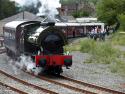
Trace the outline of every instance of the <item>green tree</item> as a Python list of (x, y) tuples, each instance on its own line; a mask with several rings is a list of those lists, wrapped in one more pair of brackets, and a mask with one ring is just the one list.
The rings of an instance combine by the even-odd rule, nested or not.
[(0, 0), (0, 19), (2, 19), (10, 16), (16, 13), (17, 11), (17, 9), (15, 5), (15, 2), (12, 2), (8, 0)]
[(63, 4), (68, 4), (81, 2), (87, 2), (92, 0), (60, 0), (60, 3)]
[(120, 26), (120, 22), (121, 23), (119, 19), (119, 15), (124, 14), (125, 12), (125, 0), (100, 0), (102, 1), (98, 2), (97, 7), (97, 15), (99, 19), (100, 20), (106, 23), (108, 24), (106, 25), (116, 25), (115, 28), (116, 31)]
[(121, 29), (125, 31), (125, 14), (121, 14), (120, 16), (119, 14), (119, 18), (120, 24), (121, 22), (120, 29)]
[(81, 17), (87, 17), (91, 14), (87, 11), (80, 10), (76, 12), (75, 12), (71, 15), (74, 15), (72, 16), (76, 18)]
[(99, 0), (89, 0), (89, 2), (91, 2), (95, 4), (96, 5)]

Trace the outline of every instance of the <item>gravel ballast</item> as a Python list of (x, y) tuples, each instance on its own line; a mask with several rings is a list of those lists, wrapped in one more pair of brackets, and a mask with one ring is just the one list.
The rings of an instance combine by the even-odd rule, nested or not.
[[(63, 73), (64, 75), (72, 78), (75, 79), (91, 83), (108, 88), (113, 89), (120, 91), (125, 92), (125, 77), (123, 77), (119, 75), (116, 73), (111, 73), (110, 69), (110, 65), (100, 64), (96, 64), (90, 63), (92, 64), (87, 64), (83, 63), (86, 59), (90, 57), (88, 54), (79, 52), (80, 51), (76, 51), (71, 53), (73, 56), (73, 64), (71, 68), (69, 69), (63, 68)], [(41, 81), (41, 80), (26, 74), (27, 73), (21, 72), (23, 71), (18, 70), (17, 75), (15, 75), (13, 70), (11, 64), (8, 64), (8, 62), (6, 54), (1, 54), (0, 57), (0, 68), (5, 71), (11, 73), (16, 76), (31, 83), (36, 84), (38, 85), (54, 91), (58, 93), (65, 94), (78, 94), (80, 93), (76, 93), (68, 89), (61, 87), (57, 85), (55, 85), (45, 81)], [(1, 76), (0, 78), (1, 80)]]
[(91, 83), (101, 86), (112, 89), (120, 91), (125, 92), (125, 87), (124, 85), (125, 81), (125, 77), (123, 77), (119, 75), (116, 73), (111, 73), (110, 66), (111, 65), (105, 64), (96, 64), (92, 63), (88, 64), (87, 63), (83, 63), (88, 57), (89, 59), (89, 55), (85, 53), (82, 53), (78, 51), (73, 52), (71, 53), (73, 56), (73, 63), (72, 67), (68, 70), (67, 71), (64, 67), (64, 73), (62, 74), (69, 76), (67, 77), (72, 77), (72, 78), (80, 80)]
[[(49, 90), (51, 90), (60, 94), (81, 94), (78, 92), (76, 92), (72, 90), (65, 88), (61, 86), (57, 85), (44, 81), (40, 79), (27, 74), (27, 73), (24, 72), (20, 70), (14, 68), (14, 71), (12, 65), (7, 63), (8, 60), (7, 59), (8, 57), (4, 54), (0, 55), (1, 62), (2, 61), (0, 66), (1, 70), (7, 71), (6, 72), (11, 74), (17, 77), (18, 78), (19, 78), (33, 84), (40, 86)], [(15, 69), (17, 74), (13, 74), (15, 73)], [(0, 77), (0, 79), (4, 79), (2, 78)], [(31, 94), (33, 93), (28, 93)], [(33, 94), (35, 94), (34, 92)], [(24, 88), (25, 90), (25, 87)]]
[(0, 94), (20, 94), (11, 90), (7, 87), (0, 85)]

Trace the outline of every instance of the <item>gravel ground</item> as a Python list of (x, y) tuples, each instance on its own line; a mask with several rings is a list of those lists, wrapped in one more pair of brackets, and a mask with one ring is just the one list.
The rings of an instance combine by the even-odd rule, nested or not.
[(1, 76), (0, 75), (0, 80), (4, 83), (12, 87), (14, 87), (22, 91), (26, 92), (30, 94), (44, 94), (42, 93), (46, 94), (45, 93), (38, 90), (35, 90), (35, 89), (28, 86), (26, 86), (16, 81), (15, 81), (12, 79), (2, 74), (0, 74)]
[(20, 94), (11, 90), (7, 87), (0, 85), (0, 94)]
[[(91, 83), (101, 86), (113, 89), (120, 91), (125, 92), (125, 77), (123, 77), (119, 75), (116, 73), (111, 73), (110, 69), (110, 65), (102, 64), (88, 64), (82, 63), (90, 56), (86, 53), (81, 53), (78, 51), (76, 51), (71, 53), (73, 56), (73, 64), (71, 68), (69, 69), (63, 68), (64, 70), (63, 74), (69, 77), (80, 80)], [(75, 94), (74, 92), (68, 89), (48, 83), (49, 82), (42, 81), (29, 75), (28, 75), (25, 73), (18, 71), (16, 76), (28, 81), (29, 82), (36, 84), (36, 83), (40, 86), (44, 87), (51, 90), (55, 91), (59, 93), (68, 94)], [(8, 63), (7, 56), (5, 54), (1, 54), (0, 57), (0, 68), (9, 72), (13, 74), (14, 74), (14, 71), (13, 71), (11, 66)], [(80, 93), (75, 93), (78, 94)], [(1, 76), (0, 78), (1, 80)], [(1, 91), (0, 93), (1, 94)]]
[(67, 77), (72, 77), (72, 78), (80, 80), (91, 83), (101, 86), (109, 88), (120, 91), (125, 92), (125, 77), (123, 77), (117, 74), (113, 73), (112, 74), (109, 67), (111, 66), (107, 64), (108, 65), (104, 64), (87, 64), (83, 63), (88, 57), (89, 59), (89, 55), (85, 53), (82, 53), (78, 51), (76, 51), (71, 53), (73, 56), (73, 63), (72, 67), (68, 70), (67, 71), (64, 67), (64, 73), (62, 74), (69, 76)]
[[(15, 68), (14, 71), (12, 67), (10, 63), (9, 65), (8, 62), (7, 58), (8, 58), (5, 54), (1, 54), (0, 57), (1, 62), (0, 60), (1, 65), (0, 63), (0, 69), (1, 69), (15, 76), (24, 80), (33, 84), (35, 84), (42, 87), (56, 92), (60, 94), (80, 94), (80, 93), (72, 91), (72, 90), (65, 88), (64, 88), (61, 86), (57, 85), (44, 81), (32, 76), (27, 74), (28, 73), (25, 73), (22, 71), (16, 69), (16, 73), (18, 74), (15, 74)], [(1, 77), (0, 76), (0, 81), (2, 78), (2, 81), (6, 81)], [(27, 87), (21, 87), (25, 89)], [(36, 94), (34, 93), (28, 93), (31, 94)]]

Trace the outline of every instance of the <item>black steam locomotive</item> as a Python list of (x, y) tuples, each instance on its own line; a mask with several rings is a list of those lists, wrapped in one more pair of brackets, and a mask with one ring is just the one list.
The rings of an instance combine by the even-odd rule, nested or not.
[(72, 65), (72, 56), (70, 55), (64, 55), (63, 52), (64, 54), (63, 46), (67, 44), (67, 39), (62, 31), (52, 23), (42, 23), (39, 21), (13, 21), (8, 23), (3, 27), (4, 35), (4, 41), (7, 52), (7, 55), (15, 59), (16, 59), (23, 54), (27, 55), (32, 57), (33, 61), (36, 65), (36, 67), (41, 67), (45, 69), (46, 70), (51, 71), (57, 74), (60, 74), (62, 71), (62, 66), (64, 66), (68, 67)]

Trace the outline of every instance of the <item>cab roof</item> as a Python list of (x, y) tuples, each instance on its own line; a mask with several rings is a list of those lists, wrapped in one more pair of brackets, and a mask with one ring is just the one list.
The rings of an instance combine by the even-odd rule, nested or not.
[(16, 29), (17, 27), (18, 26), (23, 23), (27, 21), (14, 21), (6, 23), (4, 27), (7, 28), (11, 28)]

